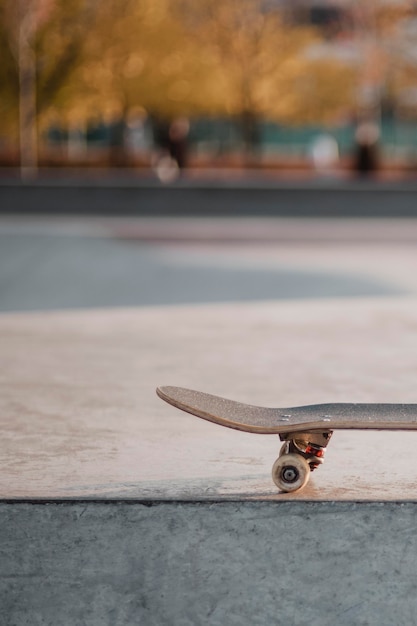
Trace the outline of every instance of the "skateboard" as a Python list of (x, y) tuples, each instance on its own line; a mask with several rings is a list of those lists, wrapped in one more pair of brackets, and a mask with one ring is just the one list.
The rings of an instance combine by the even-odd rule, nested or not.
[(284, 408), (272, 408), (253, 406), (206, 393), (173, 386), (157, 387), (157, 393), (160, 398), (177, 408), (201, 418), (222, 426), (250, 433), (278, 435), (283, 443), (272, 469), (272, 479), (281, 492), (294, 492), (304, 487), (308, 482), (311, 472), (316, 469), (323, 463), (326, 449), (334, 430), (356, 429), (361, 430), (417, 430), (417, 404), (377, 404), (343, 403), (321, 404)]

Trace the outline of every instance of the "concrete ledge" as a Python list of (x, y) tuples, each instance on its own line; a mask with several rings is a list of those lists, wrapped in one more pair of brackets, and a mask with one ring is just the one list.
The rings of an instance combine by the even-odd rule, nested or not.
[(413, 298), (224, 305), (0, 315), (1, 369), (0, 422), (2, 436), (0, 475), (0, 623), (5, 626), (132, 626), (199, 626), (293, 624), (298, 626), (414, 624), (417, 607), (415, 577), (417, 502), (415, 450), (415, 433), (335, 433), (325, 463), (313, 476), (306, 490), (297, 494), (278, 494), (269, 475), (279, 444), (277, 438), (234, 432), (186, 415), (161, 402), (154, 393), (158, 384), (180, 384), (256, 404), (285, 406), (323, 401), (416, 402), (417, 308)]
[(90, 182), (57, 180), (26, 184), (15, 181), (0, 181), (0, 212), (11, 213), (32, 213), (81, 215), (180, 216), (233, 216), (244, 215), (309, 217), (313, 216), (378, 217), (415, 217), (417, 213), (416, 193), (417, 185), (412, 183), (385, 184), (367, 183), (360, 184), (356, 183), (349, 184), (332, 181), (320, 184), (273, 184), (265, 182), (233, 184), (179, 182), (169, 186), (131, 181)]
[(337, 626), (413, 624), (416, 616), (415, 573), (417, 503), (261, 503), (216, 502), (212, 504), (160, 502), (62, 503), (51, 502), (43, 504), (17, 503), (0, 505), (1, 558), (0, 563), (0, 622), (6, 626), (28, 624), (32, 626), (115, 625), (200, 626), (290, 624), (305, 626), (324, 624)]

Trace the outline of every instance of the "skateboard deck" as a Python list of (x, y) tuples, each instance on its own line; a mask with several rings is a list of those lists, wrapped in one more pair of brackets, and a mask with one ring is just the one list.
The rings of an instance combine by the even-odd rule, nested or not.
[(158, 396), (179, 409), (220, 425), (242, 431), (263, 434), (282, 434), (306, 430), (339, 429), (409, 430), (417, 430), (417, 404), (385, 404), (333, 403), (281, 408), (268, 408), (249, 405), (202, 392), (171, 386), (164, 386), (157, 389)]
[(206, 393), (173, 386), (157, 387), (158, 396), (173, 406), (198, 417), (229, 428), (251, 433), (279, 435), (284, 444), (273, 467), (272, 474), (275, 483), (281, 491), (294, 491), (304, 486), (308, 481), (310, 472), (317, 468), (323, 461), (325, 450), (334, 430), (356, 429), (361, 430), (417, 430), (417, 404), (355, 403), (333, 403), (281, 408), (272, 408), (249, 405)]

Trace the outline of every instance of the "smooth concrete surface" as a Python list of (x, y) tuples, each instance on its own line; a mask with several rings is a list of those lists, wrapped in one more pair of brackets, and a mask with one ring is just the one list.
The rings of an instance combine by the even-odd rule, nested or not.
[[(0, 311), (40, 310), (239, 301), (253, 301), (265, 299), (307, 299), (393, 295), (417, 292), (416, 274), (403, 271), (414, 263), (414, 245), (417, 240), (417, 220), (301, 220), (277, 218), (216, 219), (100, 218), (21, 218), (0, 216)], [(392, 268), (397, 269), (391, 281)]]
[(330, 443), (324, 466), (314, 473), (306, 490), (292, 495), (277, 494), (269, 474), (279, 448), (279, 437), (241, 433), (215, 426), (166, 405), (154, 395), (157, 385), (176, 385), (199, 389), (248, 403), (270, 406), (289, 406), (327, 402), (416, 402), (415, 374), (417, 365), (417, 299), (413, 297), (393, 299), (344, 299), (303, 302), (275, 302), (104, 310), (52, 313), (8, 314), (0, 315), (1, 377), (0, 415), (2, 434), (2, 453), (0, 463), (0, 498), (81, 498), (171, 500), (254, 499), (288, 500), (413, 501), (417, 499), (416, 433), (337, 432)]

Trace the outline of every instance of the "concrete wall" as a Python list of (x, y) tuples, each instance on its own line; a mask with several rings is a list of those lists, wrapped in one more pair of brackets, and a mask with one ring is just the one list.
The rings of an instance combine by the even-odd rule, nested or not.
[(2, 626), (133, 625), (229, 626), (236, 625), (372, 625), (415, 624), (417, 611), (415, 584), (417, 545), (417, 504), (413, 503), (249, 502), (70, 502), (4, 502), (0, 503), (0, 622)]
[(23, 185), (17, 181), (0, 181), (0, 212), (7, 213), (97, 214), (104, 215), (144, 215), (161, 216), (178, 215), (193, 216), (197, 215), (224, 216), (242, 215), (321, 216), (417, 216), (417, 186), (403, 183), (394, 185), (378, 185), (373, 183), (289, 185), (281, 184), (193, 184), (179, 183), (168, 187), (157, 184), (140, 184), (133, 181), (117, 182), (102, 181), (98, 184), (84, 181), (69, 181), (41, 182)]

